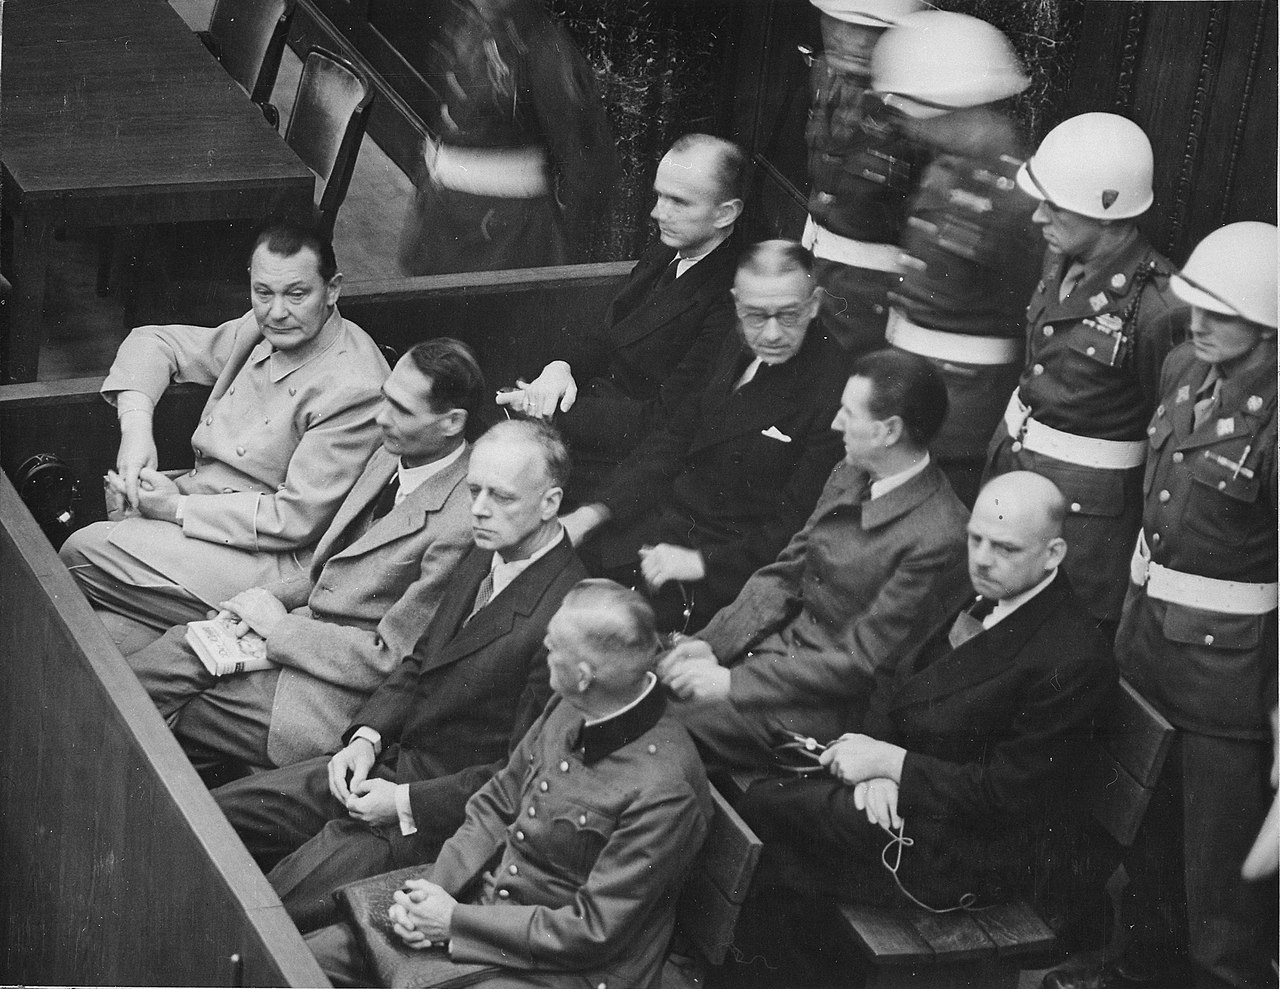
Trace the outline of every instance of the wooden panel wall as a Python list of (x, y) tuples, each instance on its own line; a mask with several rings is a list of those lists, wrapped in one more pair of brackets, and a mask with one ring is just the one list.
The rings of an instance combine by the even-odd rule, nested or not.
[(5, 772), (0, 779), (0, 983), (175, 985), (326, 985), (323, 975), (264, 878), (222, 816), (155, 709), (4, 477), (0, 479), (0, 751)]
[(1277, 136), (1277, 6), (1275, 0), (1240, 0), (1229, 2), (1087, 3), (1071, 87), (1054, 122), (1091, 109), (1121, 113), (1137, 121), (1151, 137), (1156, 159), (1156, 205), (1142, 223), (1153, 242), (1179, 264), (1202, 237), (1225, 223), (1249, 219), (1276, 222)]
[(547, 361), (559, 357), (572, 361), (585, 332), (602, 322), (608, 307), (634, 263), (629, 261), (582, 265), (362, 282), (349, 284), (341, 299), (342, 312), (376, 338), (403, 353), (412, 343), (437, 336), (455, 336), (475, 348), (491, 390), (514, 383), (517, 375), (536, 374)]

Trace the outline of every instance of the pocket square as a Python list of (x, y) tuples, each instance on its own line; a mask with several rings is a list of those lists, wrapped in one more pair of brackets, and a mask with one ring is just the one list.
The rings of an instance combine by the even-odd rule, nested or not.
[(761, 431), (761, 435), (773, 439), (783, 442), (788, 443), (792, 441), (792, 437), (782, 433), (776, 426), (772, 426), (767, 429)]

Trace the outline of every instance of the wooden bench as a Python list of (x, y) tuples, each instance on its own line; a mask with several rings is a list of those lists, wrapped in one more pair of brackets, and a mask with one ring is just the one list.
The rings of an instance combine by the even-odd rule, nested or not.
[(762, 842), (717, 789), (712, 787), (714, 813), (704, 845), (687, 880), (677, 908), (676, 939), (663, 971), (661, 989), (693, 989), (704, 985), (707, 966), (720, 966), (732, 942), (734, 928), (760, 856)]
[[(934, 914), (917, 908), (891, 909), (841, 904), (834, 925), (868, 967), (865, 989), (1014, 989), (1020, 972), (1031, 960), (1047, 958), (1056, 946), (1056, 934), (1031, 905), (1020, 901), (979, 910)], [(1172, 739), (1173, 727), (1123, 679), (1113, 705), (1090, 752), (1085, 790), (1094, 821), (1120, 846), (1131, 846), (1145, 812)], [(733, 783), (739, 793), (760, 780), (759, 774), (734, 774)]]

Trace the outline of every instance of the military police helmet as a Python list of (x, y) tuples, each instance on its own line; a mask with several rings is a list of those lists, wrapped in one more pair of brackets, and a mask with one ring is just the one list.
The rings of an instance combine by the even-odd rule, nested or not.
[(925, 5), (923, 0), (810, 0), (811, 4), (822, 12), (839, 21), (871, 27), (888, 28), (902, 20), (905, 16), (921, 10)]
[(872, 88), (884, 96), (885, 102), (919, 118), (936, 116), (953, 110), (995, 102), (1016, 95), (1030, 84), (1008, 39), (994, 26), (977, 18), (953, 12), (926, 10), (905, 17), (881, 37), (872, 54)]
[(1112, 113), (1090, 112), (1070, 118), (1050, 131), (1031, 158), (1020, 168), (1017, 177), (1020, 187), (1030, 195), (1055, 207), (1095, 219), (1126, 219), (1144, 214), (1152, 204), (1153, 155), (1150, 142), (1140, 126), (1130, 120)]
[(1227, 225), (1209, 234), (1196, 246), (1182, 271), (1171, 278), (1171, 286), (1175, 294), (1191, 305), (1214, 312), (1239, 317), (1272, 329), (1277, 328), (1277, 226), (1263, 222), (1247, 221)]

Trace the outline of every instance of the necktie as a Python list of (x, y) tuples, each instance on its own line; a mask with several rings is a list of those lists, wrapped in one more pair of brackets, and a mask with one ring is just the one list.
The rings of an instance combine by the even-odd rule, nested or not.
[(949, 633), (948, 638), (952, 649), (958, 648), (970, 639), (984, 631), (983, 620), (991, 614), (994, 609), (996, 601), (980, 598), (975, 604), (960, 613), (957, 617)]
[(1222, 378), (1218, 378), (1214, 383), (1211, 392), (1207, 395), (1197, 400), (1193, 409), (1193, 428), (1198, 429), (1212, 417), (1218, 403)]
[(494, 572), (492, 567), (486, 574), (478, 589), (473, 607), (466, 621), (471, 621), (479, 611), (486, 606), (493, 597), (494, 583)]
[(672, 284), (676, 279), (678, 272), (678, 264), (681, 259), (678, 253), (671, 261), (659, 277), (655, 284), (655, 289), (660, 290)]
[(372, 520), (376, 522), (388, 514), (394, 506), (399, 487), (399, 475), (397, 471), (383, 489), (374, 504), (372, 515)]

